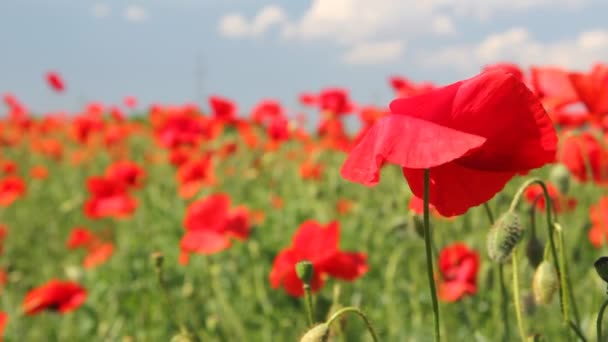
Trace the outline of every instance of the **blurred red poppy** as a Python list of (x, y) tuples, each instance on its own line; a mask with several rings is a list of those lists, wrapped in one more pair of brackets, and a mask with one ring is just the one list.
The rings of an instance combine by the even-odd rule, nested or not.
[(5, 175), (11, 175), (17, 173), (18, 169), (18, 166), (16, 162), (11, 160), (6, 160), (1, 162), (0, 168)]
[(33, 166), (30, 170), (30, 175), (32, 178), (42, 180), (47, 178), (48, 176), (48, 170), (45, 166), (39, 165), (35, 166)]
[(295, 264), (306, 259), (313, 264), (314, 270), (311, 282), (311, 289), (316, 293), (323, 285), (326, 277), (329, 276), (344, 280), (352, 281), (360, 277), (368, 271), (367, 254), (356, 252), (344, 252), (339, 250), (340, 229), (338, 221), (333, 221), (324, 226), (313, 220), (309, 220), (301, 224), (293, 238), (291, 246), (282, 250), (275, 258), (269, 278), (273, 288), (283, 287), (287, 293), (293, 296), (300, 296), (304, 295), (303, 286), (295, 271)]
[(300, 173), (300, 177), (304, 180), (320, 180), (323, 174), (324, 167), (323, 164), (307, 160), (301, 163), (299, 171)]
[(266, 99), (259, 102), (253, 109), (251, 115), (251, 120), (256, 123), (264, 125), (267, 125), (274, 120), (278, 118), (284, 118), (285, 116), (284, 110), (279, 101), (268, 99)]
[(180, 243), (182, 254), (181, 262), (186, 263), (188, 258), (184, 256), (190, 253), (196, 253), (208, 255), (217, 253), (223, 251), (231, 246), (231, 238), (242, 240), (246, 239), (249, 235), (251, 227), (249, 221), (249, 215), (248, 210), (244, 207), (238, 207), (230, 209), (231, 201), (229, 196), (225, 194), (219, 193), (211, 195), (204, 199), (191, 203), (187, 210), (184, 220), (184, 226), (186, 231)]
[(132, 109), (136, 107), (137, 105), (137, 98), (133, 96), (125, 96), (123, 100), (124, 105), (129, 108)]
[(83, 262), (83, 266), (87, 269), (91, 269), (96, 267), (106, 262), (112, 255), (114, 251), (114, 245), (111, 243), (104, 243), (95, 245), (88, 249), (88, 253)]
[(86, 247), (92, 244), (96, 239), (95, 235), (91, 231), (85, 227), (77, 227), (73, 228), (67, 241), (66, 245), (69, 249), (73, 249), (77, 248)]
[(456, 243), (446, 247), (440, 252), (438, 260), (439, 266), (438, 293), (439, 299), (446, 302), (454, 302), (466, 295), (474, 295), (477, 291), (477, 275), (480, 265), (480, 258), (477, 252), (468, 248), (464, 243)]
[(72, 231), (67, 242), (67, 247), (71, 249), (82, 248), (87, 251), (87, 255), (83, 261), (84, 268), (91, 269), (104, 263), (112, 256), (114, 249), (113, 243), (109, 242), (104, 242), (101, 238), (85, 227), (75, 227)]
[(57, 72), (51, 71), (46, 73), (46, 79), (49, 85), (50, 85), (52, 89), (58, 92), (62, 92), (65, 90), (65, 86), (64, 82), (62, 78)]
[(29, 291), (26, 295), (22, 305), (24, 312), (28, 315), (33, 315), (45, 310), (49, 310), (56, 311), (60, 313), (66, 313), (75, 310), (83, 304), (87, 296), (86, 290), (77, 283), (69, 281), (62, 281), (54, 279), (41, 286)]
[(0, 205), (5, 207), (10, 205), (16, 200), (20, 197), (25, 194), (26, 188), (25, 182), (21, 178), (17, 176), (8, 176), (0, 179)]
[(87, 187), (92, 196), (85, 202), (84, 211), (87, 217), (94, 219), (106, 217), (123, 218), (130, 216), (135, 210), (137, 206), (136, 200), (130, 197), (123, 182), (113, 179), (109, 179), (105, 177), (90, 177), (87, 181)]
[(608, 196), (603, 196), (595, 205), (591, 206), (590, 211), (590, 217), (592, 226), (588, 234), (589, 239), (592, 245), (597, 248), (600, 248), (607, 243), (608, 239)]
[(590, 180), (599, 184), (606, 184), (608, 181), (608, 150), (605, 149), (599, 139), (589, 132), (584, 132), (578, 135), (570, 135), (566, 136), (561, 145), (559, 159), (569, 170), (573, 176), (577, 180), (585, 182)]
[(6, 325), (8, 321), (8, 314), (5, 312), (0, 312), (0, 342), (3, 340), (3, 336)]
[(604, 64), (598, 63), (593, 66), (592, 70), (588, 73), (583, 73), (577, 72), (569, 74), (569, 78), (576, 93), (587, 109), (597, 121), (598, 124), (604, 116), (608, 115), (608, 85), (608, 64)]
[(465, 213), (469, 208), (483, 203), (492, 198), (514, 176), (555, 160), (557, 137), (552, 123), (536, 96), (517, 78), (504, 70), (494, 70), (418, 96), (394, 100), (390, 106), (392, 114), (382, 118), (373, 126), (351, 152), (341, 169), (342, 177), (371, 187), (379, 181), (379, 170), (387, 161), (401, 166), (412, 191), (418, 197), (423, 198), (423, 177), (425, 169), (430, 169), (430, 201), (443, 216), (452, 216)]
[(128, 188), (132, 188), (136, 189), (141, 187), (146, 176), (146, 171), (141, 167), (135, 163), (131, 161), (126, 160), (124, 161), (117, 161), (107, 167), (105, 174), (106, 178), (112, 179), (125, 184)]
[(237, 107), (234, 101), (220, 96), (209, 96), (209, 102), (213, 118), (221, 122), (228, 123), (232, 123), (236, 122), (237, 116)]
[[(555, 211), (559, 213), (572, 210), (576, 207), (577, 201), (574, 197), (569, 197), (560, 193), (556, 187), (553, 184), (546, 182), (548, 193)], [(539, 210), (544, 211), (546, 206), (545, 200), (542, 188), (540, 185), (534, 185), (526, 188), (524, 195), (525, 200), (529, 203), (534, 205)]]
[(215, 184), (215, 177), (213, 167), (213, 161), (211, 153), (207, 153), (197, 159), (190, 160), (182, 164), (179, 168), (176, 175), (179, 187), (179, 194), (181, 198), (188, 199), (196, 195), (201, 188)]

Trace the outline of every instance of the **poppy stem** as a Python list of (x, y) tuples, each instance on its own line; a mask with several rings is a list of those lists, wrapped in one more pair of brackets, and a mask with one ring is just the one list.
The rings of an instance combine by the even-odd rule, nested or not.
[(424, 169), (424, 195), (423, 199), (424, 209), (424, 233), (426, 260), (427, 272), (432, 301), (434, 316), (434, 331), (435, 341), (438, 342), (441, 340), (440, 333), (440, 319), (439, 308), (434, 277), (431, 236), (430, 221), (429, 215), (430, 211), (429, 195), (430, 191), (430, 169)]
[(305, 297), (305, 306), (306, 308), (308, 325), (312, 327), (314, 323), (313, 316), (313, 308), (312, 295), (310, 287), (310, 285), (304, 282), (303, 286)]
[(338, 318), (344, 314), (349, 313), (347, 312), (352, 312), (356, 314), (363, 319), (372, 338), (374, 342), (378, 342), (379, 340), (374, 328), (371, 323), (367, 317), (359, 308), (353, 307), (345, 307), (335, 312), (328, 320), (326, 324), (329, 328), (333, 322)]
[(596, 320), (597, 337), (597, 341), (602, 341), (602, 323), (604, 312), (606, 308), (608, 305), (608, 299), (606, 299), (603, 303), (598, 313), (597, 322)]
[(517, 323), (521, 339), (525, 342), (527, 340), (526, 335), (526, 331), (522, 315), (520, 299), (519, 286), (518, 274), (517, 253), (517, 247), (515, 247), (512, 252), (512, 257), (513, 291), (513, 297), (515, 308)]

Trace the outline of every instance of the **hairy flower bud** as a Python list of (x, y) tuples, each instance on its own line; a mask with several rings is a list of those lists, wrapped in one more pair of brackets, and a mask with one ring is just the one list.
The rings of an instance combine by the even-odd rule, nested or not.
[(553, 264), (545, 260), (538, 266), (533, 277), (532, 288), (535, 300), (537, 304), (549, 304), (559, 286), (559, 281), (557, 273)]
[(487, 246), (489, 257), (494, 261), (500, 263), (504, 263), (510, 255), (513, 249), (523, 236), (523, 230), (521, 226), (521, 222), (519, 217), (514, 211), (508, 211), (501, 216), (489, 230), (487, 238)]
[(526, 247), (526, 255), (531, 266), (534, 268), (538, 267), (541, 262), (542, 262), (543, 258), (544, 249), (542, 244), (538, 238), (533, 237), (528, 240)]
[(549, 179), (557, 188), (561, 194), (566, 194), (570, 187), (570, 173), (568, 169), (562, 164), (556, 164), (551, 170), (549, 175)]
[(604, 281), (608, 283), (608, 257), (604, 256), (597, 259), (594, 264), (595, 269), (598, 274)]
[(300, 340), (300, 342), (323, 342), (327, 341), (330, 332), (329, 327), (326, 323), (320, 323), (309, 330), (304, 334)]

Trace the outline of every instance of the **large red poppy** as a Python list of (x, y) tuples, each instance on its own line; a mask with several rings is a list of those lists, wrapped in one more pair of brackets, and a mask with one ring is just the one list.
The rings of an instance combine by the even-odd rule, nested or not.
[(135, 163), (131, 161), (125, 160), (127, 161), (119, 161), (115, 162), (109, 166), (106, 170), (106, 177), (116, 180), (123, 183), (130, 188), (140, 188), (143, 184), (143, 180), (146, 175), (146, 171), (141, 167)]
[(275, 258), (269, 278), (273, 289), (283, 286), (287, 293), (293, 296), (300, 296), (304, 295), (303, 286), (295, 271), (295, 264), (303, 260), (311, 261), (314, 268), (311, 284), (312, 291), (317, 291), (323, 286), (326, 275), (349, 281), (355, 280), (368, 271), (367, 254), (356, 252), (344, 252), (339, 250), (340, 227), (338, 222), (334, 221), (324, 226), (313, 220), (309, 220), (301, 224), (294, 236), (292, 242), (292, 246), (282, 250)]
[(456, 301), (466, 295), (474, 295), (477, 291), (477, 275), (480, 264), (480, 258), (477, 252), (468, 248), (464, 243), (456, 243), (442, 249), (438, 257), (439, 268), (438, 295), (440, 300), (448, 302)]
[(49, 310), (56, 311), (60, 313), (66, 313), (74, 310), (83, 304), (86, 299), (87, 294), (86, 290), (77, 283), (69, 281), (51, 280), (45, 284), (30, 291), (26, 295), (22, 305), (24, 312), (28, 315), (33, 315), (45, 310)]
[(443, 216), (452, 216), (465, 213), (469, 208), (483, 203), (492, 198), (515, 175), (554, 161), (557, 141), (557, 137), (552, 123), (538, 99), (523, 83), (510, 73), (503, 70), (491, 70), (466, 80), (417, 96), (394, 100), (390, 106), (392, 114), (382, 118), (372, 127), (351, 152), (341, 169), (341, 174), (345, 178), (371, 187), (378, 182), (380, 169), (387, 161), (401, 166), (412, 191), (418, 197), (423, 197), (423, 177), (425, 169), (430, 169), (430, 201)]
[(16, 176), (7, 176), (7, 177), (0, 179), (0, 206), (8, 206), (12, 204), (16, 200), (24, 194), (26, 190), (26, 186), (24, 181), (20, 177)]

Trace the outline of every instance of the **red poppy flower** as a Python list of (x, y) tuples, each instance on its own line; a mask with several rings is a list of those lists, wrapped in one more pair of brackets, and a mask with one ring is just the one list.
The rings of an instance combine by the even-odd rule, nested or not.
[(83, 247), (87, 247), (96, 241), (97, 238), (95, 236), (90, 230), (84, 227), (75, 227), (71, 232), (66, 244), (69, 249), (74, 249)]
[(303, 285), (297, 276), (295, 269), (296, 263), (305, 260), (309, 261), (313, 264), (314, 270), (311, 282), (311, 288), (313, 292), (318, 291), (323, 285), (326, 277), (329, 276), (344, 280), (352, 281), (360, 277), (368, 271), (367, 254), (356, 252), (344, 252), (339, 250), (340, 227), (338, 221), (333, 221), (324, 226), (313, 220), (303, 222), (293, 237), (292, 246), (282, 250), (275, 258), (269, 278), (273, 289), (283, 286), (286, 292), (293, 296), (300, 296), (304, 295)]
[(338, 214), (345, 215), (351, 212), (352, 208), (353, 208), (354, 204), (351, 200), (344, 198), (340, 198), (336, 203), (336, 210)]
[(562, 144), (559, 159), (569, 170), (573, 176), (580, 181), (586, 181), (591, 180), (599, 184), (604, 184), (608, 182), (608, 151), (604, 149), (601, 142), (592, 134), (588, 132), (584, 132), (578, 135), (571, 135), (566, 137)]
[(234, 101), (223, 97), (217, 96), (209, 96), (209, 103), (211, 107), (212, 114), (214, 118), (221, 122), (228, 123), (234, 123), (237, 118), (237, 107)]
[(49, 310), (56, 311), (60, 313), (66, 313), (74, 310), (81, 306), (86, 299), (87, 293), (85, 289), (75, 282), (67, 281), (62, 281), (53, 279), (45, 284), (28, 292), (26, 295), (22, 305), (24, 312), (28, 315), (33, 315), (45, 310)]
[(279, 102), (275, 100), (266, 99), (261, 101), (256, 105), (252, 111), (251, 116), (252, 121), (259, 124), (266, 125), (276, 119), (285, 117), (285, 113), (283, 108)]
[(608, 91), (608, 64), (599, 64), (594, 65), (590, 73), (570, 73), (569, 78), (576, 93), (588, 110), (590, 112), (596, 117), (600, 117), (608, 114)]
[[(186, 232), (182, 239), (180, 244), (182, 252), (182, 256), (188, 253), (197, 253), (207, 255), (217, 253), (231, 247), (231, 238), (242, 240), (246, 239), (249, 235), (250, 230), (249, 215), (247, 209), (243, 207), (238, 207), (234, 209), (230, 210), (230, 196), (221, 193), (208, 196), (203, 200), (195, 201), (188, 207), (184, 221), (184, 225)], [(187, 260), (185, 257), (181, 261)]]
[(39, 165), (35, 166), (33, 166), (30, 170), (30, 175), (32, 178), (42, 180), (47, 178), (48, 176), (48, 170), (45, 166)]
[(121, 182), (114, 179), (109, 179), (105, 177), (90, 177), (87, 181), (87, 185), (88, 189), (91, 194), (91, 198), (86, 201), (84, 208), (85, 214), (90, 218), (95, 219), (105, 217), (109, 217), (122, 218), (130, 216), (135, 210), (137, 206), (136, 200), (130, 197), (126, 190), (126, 186)]
[(288, 140), (290, 137), (289, 123), (288, 123), (287, 119), (281, 117), (277, 117), (270, 120), (266, 132), (271, 141), (276, 143)]
[(300, 94), (298, 99), (299, 99), (300, 104), (304, 105), (305, 106), (312, 106), (316, 105), (318, 101), (318, 97), (314, 94), (308, 92), (304, 92)]
[(63, 80), (61, 76), (56, 72), (51, 71), (46, 74), (46, 79), (48, 83), (51, 87), (54, 90), (58, 92), (63, 92), (65, 89), (65, 85)]
[(0, 205), (5, 207), (10, 205), (16, 200), (24, 194), (26, 190), (26, 186), (24, 181), (20, 177), (16, 176), (7, 176), (7, 177), (0, 179)]
[(197, 159), (187, 161), (179, 167), (176, 177), (179, 185), (179, 196), (185, 199), (192, 198), (202, 187), (212, 185), (215, 183), (215, 177), (213, 169), (213, 161), (211, 153), (206, 153), (205, 155)]
[(125, 96), (123, 100), (124, 105), (129, 108), (132, 109), (136, 107), (137, 105), (137, 98), (133, 96)]
[(346, 89), (338, 88), (328, 88), (321, 91), (318, 98), (320, 110), (332, 114), (330, 115), (338, 116), (350, 113), (354, 110), (354, 104), (350, 101), (348, 92)]
[(208, 132), (207, 124), (204, 118), (193, 111), (182, 108), (173, 108), (168, 109), (166, 115), (163, 110), (159, 108), (155, 112), (151, 111), (151, 115), (158, 113), (159, 119), (152, 118), (155, 122), (155, 136), (158, 142), (163, 146), (169, 148), (174, 148), (182, 145), (195, 146), (204, 138)]
[(515, 175), (554, 161), (557, 142), (557, 137), (552, 123), (536, 96), (518, 78), (503, 70), (494, 70), (418, 96), (394, 100), (390, 106), (392, 114), (382, 118), (372, 127), (351, 152), (341, 169), (342, 177), (371, 187), (378, 182), (380, 168), (387, 162), (400, 165), (413, 193), (418, 197), (423, 198), (423, 177), (425, 168), (430, 170), (430, 201), (442, 216), (452, 216), (465, 213), (469, 208), (487, 202)]
[(136, 189), (141, 187), (143, 185), (143, 181), (146, 175), (146, 173), (144, 169), (135, 163), (127, 160), (128, 161), (121, 161), (115, 162), (109, 166), (106, 170), (105, 174), (107, 178), (112, 179), (124, 183), (127, 187)]
[[(561, 194), (555, 186), (550, 183), (546, 183), (547, 188), (554, 210), (559, 213), (562, 212), (572, 210), (576, 207), (577, 201), (575, 198)], [(525, 200), (530, 204), (534, 204), (537, 209), (544, 211), (546, 206), (544, 195), (541, 185), (534, 185), (526, 188), (524, 195)]]
[(300, 166), (300, 177), (304, 180), (320, 180), (323, 174), (324, 167), (323, 164), (310, 161), (304, 161)]
[(569, 79), (569, 75), (567, 71), (560, 68), (550, 67), (531, 67), (531, 80), (534, 90), (539, 97), (544, 98), (549, 98), (556, 102), (555, 106), (559, 108), (561, 106), (573, 103), (578, 101), (578, 96)]
[(599, 200), (597, 204), (591, 206), (590, 211), (590, 217), (592, 226), (588, 234), (589, 239), (592, 245), (597, 248), (601, 248), (608, 240), (608, 196), (604, 196)]
[(88, 253), (83, 262), (83, 266), (87, 269), (91, 269), (96, 267), (106, 262), (112, 255), (114, 251), (114, 245), (111, 243), (105, 243), (101, 244), (95, 245), (88, 249)]
[(4, 333), (5, 328), (8, 321), (8, 314), (5, 312), (0, 312), (0, 341), (2, 341), (2, 337)]
[(480, 259), (479, 254), (462, 243), (456, 243), (446, 247), (440, 252), (438, 260), (439, 266), (438, 295), (440, 300), (447, 302), (454, 302), (466, 295), (474, 295), (477, 291), (477, 275), (480, 264)]
[(6, 160), (1, 163), (0, 168), (5, 175), (9, 175), (17, 173), (18, 169), (18, 165), (14, 161), (10, 160)]

